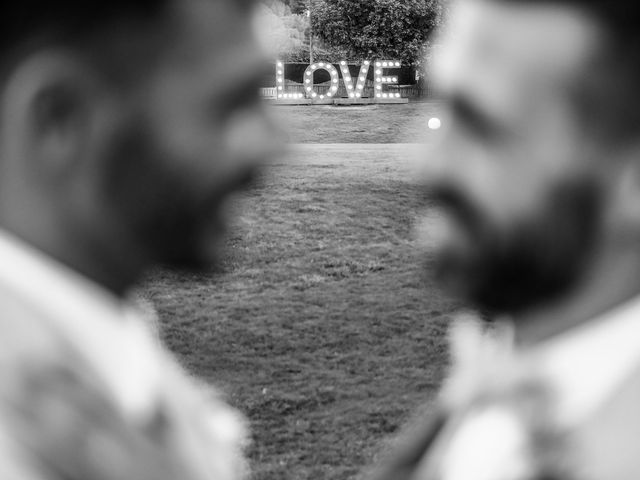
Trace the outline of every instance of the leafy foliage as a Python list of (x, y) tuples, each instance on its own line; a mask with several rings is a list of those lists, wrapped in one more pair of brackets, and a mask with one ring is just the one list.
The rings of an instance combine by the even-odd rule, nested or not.
[(328, 45), (346, 50), (353, 60), (360, 60), (378, 58), (390, 58), (402, 60), (406, 64), (420, 66), (423, 62), (424, 51), (430, 34), (440, 21), (441, 6), (438, 0), (314, 0), (312, 22), (314, 33)]
[(306, 10), (307, 6), (305, 1), (303, 0), (284, 0), (284, 3), (288, 5), (291, 9), (291, 11), (295, 14), (301, 14)]
[[(259, 5), (259, 18), (260, 36), (266, 48), (270, 50), (280, 60), (287, 62), (295, 62), (308, 63), (310, 56), (309, 50), (310, 42), (309, 18), (306, 13), (310, 5), (308, 0), (262, 0)], [(340, 59), (347, 58), (348, 53), (344, 48), (326, 44), (323, 40), (314, 35), (313, 44), (313, 56), (315, 61), (329, 61), (334, 62)], [(312, 9), (316, 7), (319, 0), (315, 0)]]
[[(304, 58), (303, 53), (308, 42), (309, 22), (306, 15), (294, 13), (290, 5), (280, 0), (264, 0), (259, 6), (259, 17), (260, 37), (267, 49), (280, 59), (288, 61), (293, 61)], [(308, 59), (308, 46), (306, 57)]]
[(271, 8), (276, 4), (280, 4), (288, 8), (289, 12), (298, 15), (305, 13), (308, 8), (308, 4), (309, 0), (261, 0), (261, 2)]

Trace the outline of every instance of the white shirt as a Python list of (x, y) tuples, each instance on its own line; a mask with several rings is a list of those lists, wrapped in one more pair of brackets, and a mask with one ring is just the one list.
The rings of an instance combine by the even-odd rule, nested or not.
[(624, 382), (640, 368), (640, 297), (636, 297), (596, 319), (546, 341), (537, 346), (530, 354), (530, 360), (535, 363), (556, 392), (558, 400), (557, 409), (558, 415), (569, 427), (578, 425), (585, 420), (609, 399)]
[(42, 309), (44, 318), (56, 323), (55, 328), (63, 333), (79, 350), (108, 387), (116, 403), (130, 419), (145, 422), (152, 413), (160, 383), (161, 353), (148, 327), (132, 305), (126, 303), (102, 287), (0, 229), (0, 288), (9, 292), (35, 308)]
[(457, 347), (464, 358), (459, 381), (453, 382), (445, 398), (454, 409), (464, 403), (476, 391), (482, 391), (488, 385), (489, 391), (496, 391), (501, 401), (493, 403), (481, 403), (457, 420), (455, 425), (448, 427), (418, 470), (417, 479), (436, 477), (445, 480), (521, 480), (535, 477), (536, 460), (532, 455), (532, 440), (529, 422), (536, 423), (543, 419), (522, 417), (517, 407), (502, 393), (519, 388), (517, 382), (530, 377), (548, 389), (553, 399), (552, 411), (547, 412), (558, 431), (567, 431), (579, 426), (597, 412), (640, 367), (640, 296), (602, 316), (546, 341), (527, 351), (519, 351), (513, 347), (513, 336), (507, 331), (498, 333), (496, 337), (480, 339), (472, 326), (468, 326), (459, 338), (463, 343)]
[[(54, 323), (53, 327), (70, 341), (106, 386), (105, 393), (112, 395), (113, 402), (133, 425), (148, 425), (159, 405), (164, 405), (173, 418), (170, 445), (185, 462), (185, 468), (193, 473), (188, 478), (215, 478), (225, 480), (234, 480), (243, 476), (245, 465), (242, 450), (246, 436), (245, 424), (241, 416), (229, 406), (208, 387), (198, 385), (186, 377), (183, 382), (171, 383), (181, 376), (180, 369), (158, 343), (147, 323), (134, 307), (95, 283), (8, 234), (0, 229), (0, 289), (10, 293), (12, 297), (22, 299), (29, 307), (42, 310), (42, 320)], [(16, 464), (0, 465), (0, 478), (25, 479), (21, 469), (30, 465), (31, 459), (18, 460), (18, 456), (25, 453), (0, 426), (0, 450), (17, 459)], [(166, 402), (167, 392), (173, 396), (169, 407)]]

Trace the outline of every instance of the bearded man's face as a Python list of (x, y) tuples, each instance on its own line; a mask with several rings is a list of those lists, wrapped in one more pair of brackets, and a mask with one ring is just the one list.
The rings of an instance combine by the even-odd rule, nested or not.
[(446, 102), (445, 125), (435, 151), (426, 159), (426, 195), (438, 208), (438, 239), (435, 243), (436, 273), (445, 288), (478, 307), (497, 313), (515, 313), (564, 294), (577, 285), (597, 246), (603, 227), (603, 212), (606, 194), (603, 170), (604, 160), (585, 133), (584, 122), (577, 114), (570, 88), (584, 72), (593, 53), (597, 35), (593, 25), (573, 12), (550, 7), (511, 5), (501, 2), (463, 1), (449, 36), (444, 38), (434, 78)]
[(118, 118), (102, 153), (101, 190), (105, 198), (103, 203), (112, 207), (111, 213), (125, 232), (152, 261), (183, 267), (206, 267), (218, 260), (230, 210), (229, 200), (233, 193), (247, 186), (265, 160), (280, 151), (280, 137), (258, 95), (258, 86), (269, 66), (265, 54), (255, 40), (247, 13), (233, 7), (233, 2), (189, 0), (176, 3), (170, 40), (164, 39), (163, 48), (153, 66), (145, 71), (114, 108)]

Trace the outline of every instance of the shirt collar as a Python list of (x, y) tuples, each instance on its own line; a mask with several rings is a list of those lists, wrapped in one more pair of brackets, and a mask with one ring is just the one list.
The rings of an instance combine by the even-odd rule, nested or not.
[(531, 347), (522, 350), (515, 345), (513, 325), (507, 321), (502, 321), (488, 332), (484, 332), (479, 321), (475, 319), (465, 321), (465, 316), (455, 324), (452, 334), (453, 371), (443, 390), (444, 402), (452, 408), (464, 406), (480, 392), (485, 392), (489, 389), (506, 390), (512, 383), (512, 388), (517, 388), (518, 382), (529, 379), (541, 382), (552, 396), (557, 421), (569, 428), (579, 425), (606, 403), (626, 381), (640, 369), (640, 295), (604, 314)]
[(558, 417), (569, 424), (578, 424), (606, 402), (640, 367), (640, 297), (636, 297), (601, 316), (543, 342), (532, 350), (530, 359), (552, 386), (558, 398)]

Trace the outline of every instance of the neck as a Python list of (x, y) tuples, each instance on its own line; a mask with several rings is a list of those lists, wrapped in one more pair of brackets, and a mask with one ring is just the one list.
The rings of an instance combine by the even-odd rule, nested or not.
[(635, 245), (630, 245), (626, 250), (613, 250), (597, 255), (597, 259), (582, 281), (571, 293), (560, 300), (513, 317), (516, 330), (516, 342), (523, 346), (531, 346), (576, 327), (591, 320), (640, 294), (640, 253)]
[(147, 266), (143, 255), (135, 255), (133, 249), (124, 247), (121, 235), (106, 235), (105, 229), (74, 229), (63, 220), (57, 221), (50, 216), (37, 218), (26, 216), (18, 221), (13, 221), (9, 218), (0, 218), (0, 226), (7, 231), (64, 265), (103, 287), (119, 297), (123, 297), (142, 275)]

